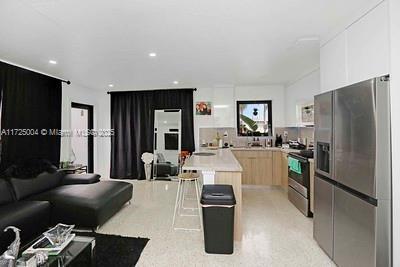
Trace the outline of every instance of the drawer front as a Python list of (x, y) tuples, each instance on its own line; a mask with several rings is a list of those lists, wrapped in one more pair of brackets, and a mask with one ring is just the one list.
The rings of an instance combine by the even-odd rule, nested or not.
[(253, 151), (255, 150), (250, 151), (240, 150), (235, 150), (237, 151), (233, 151), (234, 155), (239, 158), (272, 158), (272, 151)]

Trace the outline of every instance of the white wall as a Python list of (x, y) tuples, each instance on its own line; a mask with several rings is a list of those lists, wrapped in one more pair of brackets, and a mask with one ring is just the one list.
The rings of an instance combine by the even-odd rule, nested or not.
[(299, 80), (293, 83), (285, 88), (285, 118), (286, 126), (300, 126), (299, 121), (300, 121), (298, 109), (298, 106), (304, 104), (313, 103), (314, 99), (314, 95), (320, 94), (320, 73), (319, 68)]
[[(400, 98), (400, 15), (400, 0), (389, 0), (390, 32), (390, 52), (391, 94), (391, 116), (392, 124), (391, 122), (392, 132), (392, 162), (396, 163), (400, 162), (400, 106), (398, 102)], [(393, 181), (392, 179), (393, 209), (393, 266), (400, 266), (400, 164), (392, 164), (392, 173)]]
[[(264, 85), (262, 86), (218, 86), (211, 88), (198, 88), (194, 95), (194, 104), (199, 101), (208, 101), (212, 102), (212, 115), (208, 116), (194, 115), (194, 130), (196, 147), (199, 147), (199, 128), (218, 127), (236, 127), (236, 100), (272, 100), (273, 124), (273, 128), (285, 126), (285, 116), (284, 85)], [(214, 108), (215, 104), (216, 105), (221, 107)]]
[[(73, 102), (91, 105), (94, 105), (94, 129), (110, 129), (110, 108), (108, 95), (104, 92), (99, 91), (86, 88), (73, 83), (69, 85), (63, 83), (62, 91), (62, 129), (71, 129), (71, 103)], [(103, 179), (109, 177), (110, 140), (110, 138), (102, 137), (94, 137), (94, 171), (102, 175)], [(71, 138), (63, 137), (61, 140), (61, 151), (60, 160), (65, 161), (69, 160), (69, 156), (71, 145)]]

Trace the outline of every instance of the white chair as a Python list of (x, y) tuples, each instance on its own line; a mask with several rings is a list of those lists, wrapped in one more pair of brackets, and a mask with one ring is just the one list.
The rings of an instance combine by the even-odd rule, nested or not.
[[(178, 175), (178, 186), (175, 205), (173, 218), (173, 222), (172, 227), (176, 230), (201, 231), (202, 227), (202, 221), (200, 203), (200, 191), (199, 174), (191, 172), (185, 172), (187, 173), (182, 173)], [(199, 228), (179, 228), (175, 227), (176, 218), (177, 214), (179, 216), (199, 216)], [(189, 199), (185, 195), (190, 184), (194, 184), (195, 190), (195, 197), (193, 198), (196, 202), (197, 207), (193, 208), (187, 207), (184, 206), (185, 199)], [(197, 214), (184, 214), (181, 210), (189, 210), (187, 209), (193, 210), (197, 210)]]

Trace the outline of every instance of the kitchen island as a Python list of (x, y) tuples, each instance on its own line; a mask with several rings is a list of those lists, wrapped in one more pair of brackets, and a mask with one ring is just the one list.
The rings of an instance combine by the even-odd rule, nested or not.
[[(193, 153), (193, 155), (187, 160), (183, 166), (183, 171), (197, 171), (202, 174), (203, 184), (227, 184), (232, 185), (235, 195), (236, 200), (234, 230), (234, 239), (239, 242), (242, 238), (242, 224), (241, 220), (242, 212), (242, 167), (230, 149), (220, 149), (214, 150), (202, 149), (201, 151)], [(195, 155), (200, 152), (211, 153), (214, 155)]]

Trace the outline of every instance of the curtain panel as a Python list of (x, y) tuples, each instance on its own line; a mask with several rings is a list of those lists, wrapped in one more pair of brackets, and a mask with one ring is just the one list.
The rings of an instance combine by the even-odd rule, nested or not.
[(167, 89), (165, 90), (151, 90), (139, 91), (117, 92), (111, 92), (111, 127), (115, 133), (111, 140), (111, 162), (110, 177), (117, 179), (145, 179), (144, 166), (140, 156), (145, 152), (153, 152), (154, 120), (154, 109), (182, 109), (182, 150), (194, 151), (195, 147), (194, 142), (193, 115), (193, 89)]
[[(2, 131), (1, 142), (1, 169), (3, 170), (12, 164), (31, 159), (47, 159), (58, 167), (60, 155), (60, 135), (45, 135), (41, 134), (41, 129), (61, 129), (61, 111), (62, 89), (61, 81), (57, 79), (1, 62), (0, 63), (0, 87), (2, 91), (1, 126)], [(27, 129), (27, 132), (23, 132), (18, 129)]]

